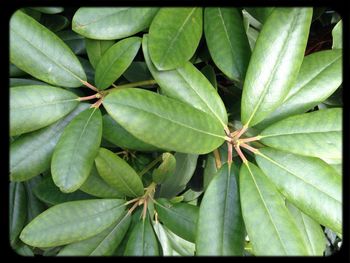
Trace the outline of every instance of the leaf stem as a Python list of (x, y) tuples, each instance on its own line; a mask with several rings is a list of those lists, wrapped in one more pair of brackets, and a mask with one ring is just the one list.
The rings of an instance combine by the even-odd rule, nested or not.
[(256, 136), (254, 137), (239, 139), (239, 142), (243, 143), (256, 141), (261, 139), (261, 136)]
[(83, 84), (84, 85), (89, 88), (97, 92), (100, 91), (98, 89), (86, 81), (81, 80), (81, 81)]
[(248, 162), (241, 150), (239, 146), (238, 145), (234, 145), (234, 147), (241, 159), (242, 159), (243, 163), (247, 164), (246, 163)]
[(247, 144), (243, 143), (239, 144), (244, 148), (254, 153), (254, 154), (258, 152), (258, 149), (256, 149)]
[(215, 149), (213, 152), (215, 159), (216, 168), (219, 169), (222, 165), (220, 154), (221, 153), (217, 150), (219, 149)]
[(111, 85), (115, 88), (108, 89), (108, 91), (111, 91), (116, 89), (129, 88), (140, 86), (151, 85), (157, 84), (157, 82), (156, 81), (152, 79), (153, 80), (148, 80), (136, 82), (128, 83), (129, 84), (117, 85), (113, 84)]
[(82, 97), (78, 97), (77, 100), (79, 101), (85, 101), (97, 98), (101, 98), (101, 95), (98, 93), (88, 96)]
[(240, 138), (240, 137), (248, 128), (247, 124), (246, 126), (245, 124), (239, 131), (239, 133), (235, 136), (237, 139)]
[(152, 168), (160, 161), (162, 160), (162, 155), (159, 156), (145, 167), (139, 174), (140, 178), (141, 177), (146, 173)]
[(228, 154), (227, 161), (229, 166), (231, 166), (232, 160), (232, 149), (233, 151), (232, 144), (229, 142), (227, 142), (228, 150)]
[(103, 98), (100, 98), (99, 100), (90, 106), (90, 108), (94, 108), (93, 107), (97, 109), (98, 108), (99, 108), (103, 101)]

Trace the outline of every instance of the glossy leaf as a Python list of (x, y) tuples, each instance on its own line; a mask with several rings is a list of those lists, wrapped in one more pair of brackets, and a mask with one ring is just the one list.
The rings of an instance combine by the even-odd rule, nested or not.
[(52, 176), (55, 183), (60, 189), (61, 191), (66, 193), (73, 192), (78, 189), (82, 185), (89, 175), (93, 165), (94, 159), (97, 155), (101, 140), (102, 134), (102, 118), (100, 110), (96, 108), (91, 108), (82, 112), (71, 121), (64, 130), (56, 146), (52, 157), (51, 168)]
[(110, 7), (105, 7), (91, 8), (83, 7), (78, 9), (73, 18), (72, 23), (72, 29), (79, 34), (92, 39), (107, 40), (120, 39), (131, 36), (147, 28), (150, 24), (154, 16), (157, 12), (159, 8), (127, 7), (116, 8)]
[(197, 7), (187, 8), (180, 8), (163, 8), (158, 11), (151, 24), (149, 31), (149, 51), (151, 59), (155, 66), (159, 70), (168, 70), (183, 66), (185, 62), (190, 60), (198, 46), (202, 33), (202, 8)]
[(110, 116), (107, 114), (103, 116), (103, 138), (112, 143), (124, 149), (136, 150), (141, 151), (153, 151), (159, 149), (154, 146), (144, 142), (138, 139), (126, 130), (119, 124)]
[(155, 222), (153, 222), (153, 228), (157, 236), (157, 240), (158, 239), (161, 246), (162, 252), (162, 256), (171, 256), (178, 255), (171, 246), (168, 236), (164, 229), (164, 227), (157, 221)]
[(17, 135), (40, 129), (55, 122), (66, 115), (78, 105), (77, 96), (74, 94), (66, 90), (50, 86), (38, 85), (32, 85), (28, 86), (19, 86), (10, 89), (10, 135)]
[[(134, 88), (132, 89), (122, 89), (110, 94), (104, 99), (103, 104), (109, 114), (115, 120), (125, 129), (139, 139), (160, 148), (187, 153), (194, 153), (203, 154), (211, 151), (223, 143), (225, 137), (223, 129), (219, 121), (202, 111), (196, 109), (186, 104), (170, 98), (148, 91)], [(132, 117), (132, 122), (129, 121)], [(168, 134), (172, 135), (170, 138)]]
[(148, 67), (152, 75), (160, 87), (162, 92), (167, 96), (184, 102), (196, 108), (211, 114), (221, 122), (224, 127), (227, 123), (227, 115), (225, 107), (220, 97), (217, 92), (206, 78), (194, 65), (189, 62), (185, 62), (183, 66), (174, 70), (162, 71), (157, 70), (151, 60), (149, 54), (149, 44), (148, 46), (149, 39), (148, 35), (144, 35), (142, 44), (144, 57)]
[(94, 69), (97, 65), (103, 54), (116, 42), (112, 40), (97, 40), (93, 39), (85, 38), (85, 44), (88, 57), (90, 62)]
[(49, 247), (62, 245), (86, 239), (95, 235), (101, 232), (113, 224), (123, 214), (125, 206), (125, 201), (117, 199), (103, 199), (99, 200), (95, 200), (73, 201), (60, 204), (52, 207), (43, 212), (26, 226), (21, 233), (20, 237), (22, 241), (29, 245), (37, 247)]
[(342, 50), (326, 50), (324, 51), (316, 52), (305, 57), (299, 72), (296, 82), (291, 88), (287, 96), (284, 101), (276, 110), (257, 126), (259, 128), (263, 128), (273, 123), (292, 115), (303, 113), (313, 108), (331, 96), (342, 83)]
[(22, 77), (27, 75), (27, 73), (23, 71), (14, 65), (15, 64), (10, 63), (10, 77)]
[(197, 255), (227, 255), (243, 255), (245, 231), (241, 211), (238, 188), (238, 184), (232, 168), (227, 165), (229, 164), (224, 164), (218, 172), (217, 176), (211, 181), (205, 193), (200, 206), (198, 221), (197, 225), (196, 248)]
[(121, 214), (117, 220), (117, 222), (99, 234), (88, 239), (83, 240), (75, 243), (70, 244), (66, 246), (59, 252), (58, 256), (111, 256), (115, 249), (119, 245), (123, 238), (130, 224), (131, 220), (130, 215), (125, 213)]
[(320, 225), (308, 216), (303, 213), (289, 202), (285, 202), (287, 207), (295, 219), (297, 226), (302, 234), (309, 250), (311, 255), (319, 256), (323, 256), (323, 253), (326, 247), (326, 243), (325, 236), (322, 229)]
[(217, 90), (217, 85), (216, 74), (214, 68), (210, 65), (209, 64), (205, 66), (201, 69), (202, 74), (209, 80), (213, 87)]
[(58, 35), (71, 49), (75, 54), (82, 54), (86, 53), (85, 50), (85, 41), (83, 37), (70, 30), (64, 30), (66, 31), (61, 31), (57, 33), (57, 37)]
[(198, 156), (199, 155), (191, 154), (175, 153), (174, 156), (176, 160), (176, 165), (175, 172), (173, 176), (167, 178), (160, 186), (159, 197), (171, 198), (175, 196), (184, 190), (187, 184), (191, 178), (196, 168)]
[(265, 22), (272, 12), (274, 8), (272, 7), (256, 7), (252, 8), (245, 8), (248, 12), (250, 14), (256, 19), (263, 24)]
[(176, 167), (176, 158), (170, 153), (167, 152), (162, 154), (162, 162), (158, 167), (154, 169), (152, 174), (152, 178), (155, 183), (159, 184), (163, 183), (166, 179), (174, 175)]
[(95, 83), (99, 89), (104, 89), (108, 87), (116, 81), (124, 72), (130, 65), (132, 61), (136, 55), (140, 47), (141, 43), (141, 38), (137, 37), (130, 37), (117, 42), (117, 43), (112, 46), (103, 54), (96, 67)]
[(80, 63), (68, 46), (57, 36), (32, 18), (20, 11), (16, 11), (12, 16), (10, 22), (10, 58), (11, 62), (24, 71), (37, 78), (50, 84), (66, 87), (78, 87), (82, 85), (81, 80), (86, 81), (86, 76)]
[(305, 243), (294, 219), (286, 207), (282, 197), (275, 187), (261, 170), (249, 161), (248, 163), (241, 166), (239, 178), (240, 197), (244, 222), (249, 239), (252, 244), (254, 255), (260, 256), (275, 255), (308, 255)]
[(332, 45), (332, 49), (342, 49), (342, 43), (343, 39), (342, 35), (343, 31), (342, 20), (340, 20), (334, 27), (332, 31), (332, 36), (333, 40)]
[(35, 85), (47, 85), (46, 83), (32, 79), (20, 78), (10, 78), (10, 85), (11, 89), (13, 87)]
[(196, 206), (185, 203), (179, 203), (173, 204), (166, 199), (156, 199), (155, 207), (159, 218), (162, 223), (169, 229), (177, 235), (186, 240), (192, 242), (196, 241), (195, 240), (197, 223), (199, 208)]
[(342, 158), (342, 108), (334, 108), (332, 109), (319, 110), (314, 112), (306, 113), (289, 117), (271, 125), (261, 132), (261, 140), (264, 144), (274, 148), (288, 151), (297, 154), (322, 158), (338, 159)]
[(241, 115), (242, 123), (247, 126), (253, 126), (263, 120), (281, 104), (296, 78), (303, 59), (304, 53), (306, 47), (312, 15), (312, 8), (275, 8), (266, 21), (259, 35), (249, 63), (243, 89), (241, 108)]
[(64, 129), (74, 117), (84, 110), (88, 108), (89, 104), (81, 103), (70, 113), (65, 117), (53, 124), (47, 127), (34, 132), (22, 135), (10, 145), (10, 181), (22, 181), (27, 180), (49, 169), (52, 155), (55, 147)]
[(157, 238), (152, 227), (148, 213), (147, 214), (145, 220), (140, 219), (137, 223), (133, 228), (129, 238), (125, 249), (124, 256), (157, 256), (159, 253), (158, 243)]
[(33, 190), (34, 193), (37, 198), (45, 203), (50, 205), (54, 205), (65, 202), (79, 200), (90, 199), (93, 197), (89, 195), (82, 192), (78, 190), (72, 193), (62, 193), (54, 183), (51, 176), (49, 175), (41, 180), (38, 184)]
[(18, 237), (24, 226), (26, 222), (27, 214), (26, 212), (27, 206), (26, 194), (25, 189), (22, 183), (15, 182), (11, 182), (9, 186), (10, 187), (9, 200), (9, 237), (11, 246), (14, 246), (18, 239)]
[(119, 192), (124, 194), (128, 196), (135, 197), (142, 196), (144, 192), (144, 188), (141, 180), (137, 173), (133, 169), (128, 163), (118, 156), (109, 150), (102, 148), (101, 147), (95, 159), (96, 166), (98, 171), (100, 175), (108, 184), (114, 188)]
[(90, 195), (91, 195), (102, 198), (122, 198), (125, 196), (124, 195), (106, 183), (101, 177), (98, 173), (96, 168), (94, 164), (92, 168), (90, 174), (83, 184), (81, 185), (80, 190)]
[(228, 77), (233, 80), (240, 81), (244, 80), (245, 74), (248, 66), (250, 55), (250, 49), (248, 39), (244, 29), (242, 18), (239, 10), (235, 8), (207, 7), (204, 11), (204, 32), (207, 45), (212, 58), (216, 66)]
[(332, 229), (337, 232), (341, 232), (342, 224), (342, 199), (341, 178), (333, 168), (323, 161), (317, 158), (311, 157), (307, 157), (293, 154), (268, 148), (264, 148), (259, 150), (261, 154), (256, 155), (256, 159), (259, 166), (266, 175), (276, 186), (279, 190), (287, 199), (301, 210), (319, 223)]
[(152, 79), (152, 76), (148, 68), (146, 63), (143, 61), (133, 61), (128, 68), (123, 74), (124, 77), (130, 82), (136, 82), (148, 80)]

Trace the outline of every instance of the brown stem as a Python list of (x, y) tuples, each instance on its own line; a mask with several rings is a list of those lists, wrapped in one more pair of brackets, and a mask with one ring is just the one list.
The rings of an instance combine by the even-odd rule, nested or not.
[(239, 139), (239, 142), (243, 143), (247, 142), (251, 142), (256, 141), (261, 139), (261, 136), (257, 136), (248, 138)]
[(238, 131), (240, 132), (236, 135), (236, 139), (240, 138), (240, 136), (249, 128), (245, 125)]
[(111, 85), (115, 88), (108, 89), (108, 91), (111, 91), (116, 89), (129, 88), (135, 87), (149, 85), (153, 85), (158, 83), (156, 81), (152, 79), (153, 80), (148, 80), (144, 81), (134, 82), (126, 84), (118, 85), (113, 84)]
[(216, 168), (219, 169), (222, 165), (221, 161), (220, 152), (219, 153), (218, 149), (215, 149), (213, 152), (215, 159)]
[(98, 93), (95, 94), (90, 96), (80, 97), (76, 100), (80, 101), (85, 101), (97, 98), (97, 95)]
[(241, 159), (242, 159), (243, 163), (247, 163), (248, 162), (241, 150), (239, 146), (235, 145), (234, 147)]
[(233, 151), (232, 146), (232, 144), (228, 142), (227, 144), (228, 146), (228, 159), (227, 161), (229, 166), (231, 165), (232, 161), (232, 149)]
[(138, 202), (135, 202), (133, 206), (128, 210), (127, 214), (129, 214), (129, 216), (138, 205)]
[(103, 101), (103, 98), (100, 98), (99, 100), (90, 106), (90, 108), (94, 108), (92, 107), (96, 108), (99, 108)]
[(257, 153), (258, 151), (258, 150), (254, 148), (247, 144), (243, 143), (239, 144), (244, 148), (254, 153)]
[(81, 81), (83, 84), (84, 85), (89, 88), (97, 92), (100, 91), (98, 89), (86, 81), (81, 80)]

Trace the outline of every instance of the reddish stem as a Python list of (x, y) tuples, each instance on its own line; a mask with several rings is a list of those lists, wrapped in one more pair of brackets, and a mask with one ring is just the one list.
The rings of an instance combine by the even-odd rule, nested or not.
[(235, 145), (234, 147), (241, 159), (242, 159), (243, 163), (247, 163), (248, 162), (241, 150), (240, 147)]
[(254, 148), (247, 144), (243, 143), (239, 144), (244, 148), (254, 153), (257, 153), (258, 151), (258, 150)]
[(97, 92), (100, 91), (98, 89), (86, 81), (82, 81), (83, 85), (84, 85), (89, 88)]

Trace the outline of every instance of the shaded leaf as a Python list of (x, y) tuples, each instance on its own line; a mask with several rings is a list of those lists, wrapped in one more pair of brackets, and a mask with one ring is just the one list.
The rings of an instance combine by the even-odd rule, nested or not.
[(158, 11), (151, 24), (149, 31), (149, 52), (152, 61), (158, 70), (168, 70), (183, 66), (185, 62), (190, 60), (198, 46), (202, 33), (202, 8), (197, 7), (189, 8), (180, 8), (163, 8)]
[(66, 31), (61, 31), (57, 33), (57, 37), (58, 35), (71, 49), (77, 55), (86, 53), (85, 48), (85, 41), (83, 37), (70, 30), (64, 30)]
[(148, 68), (146, 63), (142, 61), (133, 61), (128, 68), (123, 74), (124, 77), (130, 82), (136, 82), (141, 81), (148, 80), (152, 79), (152, 76)]
[[(188, 153), (206, 153), (211, 151), (223, 143), (225, 136), (220, 122), (204, 112), (176, 100), (145, 90), (135, 88), (131, 89), (124, 89), (118, 90), (110, 94), (104, 99), (103, 104), (109, 114), (115, 120), (125, 129), (139, 139), (160, 148)], [(129, 122), (131, 117), (134, 122)], [(172, 135), (169, 139), (168, 133)]]
[(201, 71), (205, 77), (209, 80), (213, 87), (217, 90), (217, 85), (216, 74), (214, 68), (212, 66), (208, 64), (209, 65), (204, 66), (201, 70)]
[(60, 13), (64, 11), (64, 8), (62, 7), (30, 7), (33, 9), (38, 11), (42, 13), (49, 14), (55, 14)]
[(274, 8), (275, 7), (255, 7), (253, 8), (245, 8), (248, 12), (250, 14), (260, 22), (263, 24), (265, 23), (265, 22), (272, 12)]
[(93, 39), (85, 38), (85, 44), (88, 57), (90, 62), (94, 69), (97, 65), (103, 54), (116, 42), (112, 40), (97, 40)]
[(163, 183), (166, 179), (174, 175), (176, 167), (176, 160), (174, 156), (170, 153), (167, 152), (162, 154), (162, 162), (159, 166), (159, 167), (154, 169), (152, 174), (152, 178), (155, 183), (159, 184)]
[(82, 185), (89, 175), (100, 145), (102, 134), (102, 118), (100, 110), (96, 108), (92, 108), (85, 110), (75, 117), (65, 128), (56, 146), (52, 157), (51, 166), (52, 177), (55, 183), (60, 189), (61, 191), (66, 193), (75, 191)]
[(45, 15), (45, 14), (41, 16), (40, 23), (48, 29), (53, 32), (57, 32), (67, 28), (70, 22), (67, 17), (66, 17), (62, 15)]
[(342, 20), (340, 20), (334, 27), (332, 31), (333, 42), (332, 43), (332, 49), (342, 49), (342, 43), (343, 39), (342, 34), (343, 29), (342, 26)]
[(277, 108), (282, 102), (297, 76), (303, 58), (311, 22), (312, 12), (312, 8), (275, 8), (265, 23), (259, 35), (249, 63), (243, 89), (241, 108), (241, 115), (242, 123), (247, 126), (253, 126), (261, 121)]
[(10, 187), (9, 200), (9, 237), (11, 246), (15, 246), (15, 243), (18, 241), (18, 237), (24, 226), (26, 222), (27, 216), (27, 205), (26, 194), (25, 189), (22, 183), (15, 182), (11, 182), (9, 186)]
[(54, 85), (58, 85), (64, 87), (78, 87), (82, 85), (81, 80), (86, 81), (86, 76), (78, 60), (74, 54), (60, 38), (32, 18), (20, 11), (16, 11), (12, 16), (10, 22), (10, 58), (11, 62), (24, 71), (38, 79)]
[(18, 78), (10, 78), (10, 87), (24, 86), (31, 85), (47, 85), (46, 83), (39, 81), (38, 81), (34, 79)]

